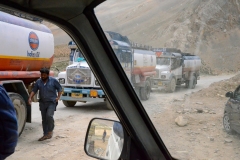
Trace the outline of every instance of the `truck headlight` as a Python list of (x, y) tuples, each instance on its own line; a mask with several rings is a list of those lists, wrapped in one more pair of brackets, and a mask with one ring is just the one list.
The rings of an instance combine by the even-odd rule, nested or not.
[(166, 79), (166, 75), (161, 75), (161, 79)]
[(65, 84), (65, 79), (63, 78), (59, 78), (59, 83), (61, 84)]
[(99, 86), (100, 85), (98, 81), (99, 80), (95, 80), (95, 85)]

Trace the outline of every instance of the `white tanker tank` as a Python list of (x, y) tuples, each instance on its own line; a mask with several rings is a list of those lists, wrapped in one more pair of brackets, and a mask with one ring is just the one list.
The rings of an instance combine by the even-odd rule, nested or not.
[(133, 57), (134, 65), (133, 70), (132, 68), (132, 73), (135, 75), (140, 75), (144, 76), (151, 75), (155, 75), (156, 73), (155, 69), (156, 67), (156, 56), (155, 52), (151, 51), (145, 50), (134, 49)]
[(0, 49), (1, 53), (0, 54), (0, 71), (39, 71), (43, 67), (50, 67), (52, 63), (53, 59), (54, 49), (54, 39), (50, 29), (45, 26), (45, 25), (28, 20), (19, 18), (15, 16), (2, 12), (0, 12), (0, 42), (1, 40)]
[(191, 72), (195, 71), (199, 71), (201, 66), (201, 61), (200, 57), (192, 55), (193, 56), (183, 56), (183, 72), (187, 72), (191, 71)]
[[(0, 84), (4, 87), (13, 103), (17, 114), (18, 122), (18, 132), (20, 136), (24, 128), (26, 122), (31, 122), (31, 105), (28, 104), (29, 93), (31, 90), (33, 82), (40, 78), (40, 74), (39, 70), (43, 67), (50, 68), (53, 61), (54, 47), (54, 40), (53, 35), (50, 30), (44, 25), (40, 23), (17, 17), (13, 15), (5, 13), (0, 11), (0, 52)], [(32, 101), (35, 102), (37, 101), (37, 97), (35, 96)], [(53, 76), (53, 71), (49, 73)]]

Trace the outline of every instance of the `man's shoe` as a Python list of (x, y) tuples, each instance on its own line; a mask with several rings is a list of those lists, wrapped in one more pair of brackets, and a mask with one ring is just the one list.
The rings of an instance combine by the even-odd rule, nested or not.
[(38, 141), (43, 141), (50, 138), (47, 137), (47, 135), (44, 135), (44, 136), (38, 139)]
[(53, 135), (53, 132), (48, 132), (47, 136), (46, 134), (47, 139), (51, 139)]

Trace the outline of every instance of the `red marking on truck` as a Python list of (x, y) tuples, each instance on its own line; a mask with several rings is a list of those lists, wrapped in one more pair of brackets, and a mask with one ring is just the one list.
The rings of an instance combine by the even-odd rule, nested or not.
[(162, 54), (162, 52), (156, 52), (156, 57), (160, 57)]
[[(0, 71), (0, 79), (9, 79), (24, 78), (40, 78), (41, 74), (40, 75), (40, 71)], [(53, 76), (54, 74), (51, 70), (50, 72), (50, 76)]]
[(151, 73), (155, 74), (155, 66), (146, 66), (142, 67), (134, 67), (132, 73), (132, 74), (137, 75), (139, 74), (144, 75), (144, 72), (153, 72)]
[[(50, 68), (52, 64), (53, 60), (53, 56), (49, 58), (40, 58), (30, 57), (12, 56), (8, 56), (0, 55), (0, 71), (7, 71), (5, 70), (14, 71), (39, 71), (41, 68), (46, 67)], [(7, 65), (7, 69), (6, 67)]]

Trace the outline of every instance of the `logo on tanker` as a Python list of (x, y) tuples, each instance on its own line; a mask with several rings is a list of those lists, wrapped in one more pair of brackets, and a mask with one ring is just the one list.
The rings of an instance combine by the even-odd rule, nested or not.
[(30, 48), (34, 51), (38, 49), (39, 45), (39, 39), (36, 33), (32, 32), (30, 32), (29, 35), (28, 39), (29, 41)]

